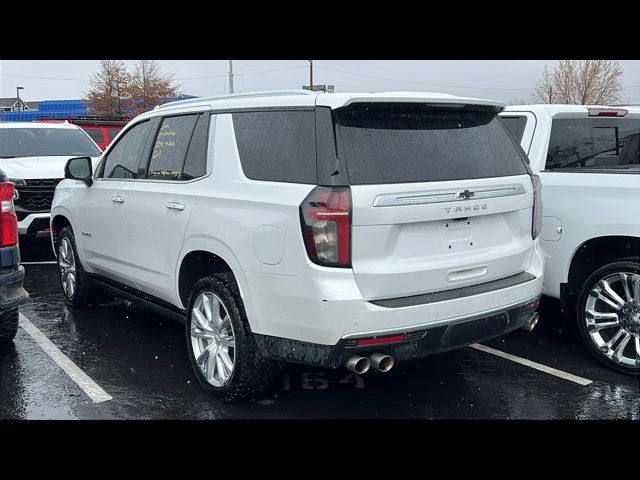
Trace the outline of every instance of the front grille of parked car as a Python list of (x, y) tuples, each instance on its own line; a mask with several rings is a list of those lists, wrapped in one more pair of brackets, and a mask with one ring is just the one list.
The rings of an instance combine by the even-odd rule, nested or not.
[[(21, 211), (34, 212), (46, 212), (50, 211), (56, 186), (63, 179), (29, 179), (25, 181), (26, 185), (15, 185), (19, 195), (14, 203), (18, 211), (17, 214)], [(20, 212), (18, 217), (27, 215)]]

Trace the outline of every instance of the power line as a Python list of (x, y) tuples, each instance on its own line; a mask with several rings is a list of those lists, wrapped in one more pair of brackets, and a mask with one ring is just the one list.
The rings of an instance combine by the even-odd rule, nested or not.
[[(86, 82), (90, 79), (52, 77), (34, 76), (2, 73), (1, 76), (6, 77), (10, 77), (32, 79), (52, 80), (71, 81), (81, 81)], [(252, 75), (265, 74), (282, 71), (287, 71), (306, 68), (306, 66), (296, 66), (294, 67), (288, 67), (276, 69), (265, 70), (250, 72), (234, 74), (234, 76), (239, 75), (245, 76)], [(191, 77), (173, 78), (177, 81), (213, 79), (220, 78), (226, 78), (226, 74), (222, 75), (217, 75), (197, 77)]]
[[(294, 67), (290, 67), (275, 69), (259, 71), (242, 73), (234, 73), (234, 76), (246, 76), (253, 75), (264, 74), (282, 71), (286, 71), (307, 68), (306, 66), (298, 66)], [(177, 78), (174, 80), (195, 80), (206, 79), (225, 78), (228, 76), (225, 74), (221, 75), (209, 76), (197, 77), (193, 77)]]
[(443, 84), (420, 82), (380, 76), (353, 72), (328, 67), (316, 66), (316, 68), (357, 76), (372, 78), (405, 83), (429, 86), (433, 86), (455, 88), (463, 88), (481, 90), (502, 90), (525, 91), (530, 91), (530, 88), (519, 88), (487, 87), (466, 86)]
[(74, 81), (82, 81), (86, 82), (87, 80), (88, 79), (68, 78), (53, 77), (31, 76), (24, 75), (8, 74), (2, 73), (1, 76), (6, 77), (24, 78), (31, 79), (55, 80)]
[[(479, 86), (469, 86), (431, 83), (407, 80), (382, 76), (361, 73), (317, 65), (315, 65), (315, 68), (356, 76), (416, 85), (466, 89), (483, 90), (530, 91), (530, 88), (481, 87)], [(62, 81), (78, 81), (87, 82), (89, 79), (57, 77), (35, 76), (2, 73), (0, 76), (17, 78)], [(235, 76), (247, 76), (302, 69), (306, 69), (307, 65), (288, 67), (235, 74)], [(176, 81), (202, 80), (226, 78), (226, 74), (216, 75), (196, 77), (189, 77), (175, 78)], [(640, 85), (631, 85), (623, 88), (623, 91), (635, 88), (640, 88)]]

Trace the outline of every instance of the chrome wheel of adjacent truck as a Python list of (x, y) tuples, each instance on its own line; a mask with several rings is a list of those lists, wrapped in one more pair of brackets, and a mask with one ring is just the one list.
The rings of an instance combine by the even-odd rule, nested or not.
[(588, 278), (580, 294), (578, 316), (579, 328), (585, 341), (596, 357), (615, 369), (628, 373), (640, 374), (640, 264), (629, 261), (620, 261), (602, 267)]

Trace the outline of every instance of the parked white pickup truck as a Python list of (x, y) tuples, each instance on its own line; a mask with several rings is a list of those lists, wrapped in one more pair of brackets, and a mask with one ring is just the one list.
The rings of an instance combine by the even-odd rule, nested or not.
[(50, 212), (56, 186), (64, 176), (64, 168), (68, 159), (79, 156), (90, 156), (95, 167), (99, 159), (101, 152), (97, 145), (85, 131), (76, 125), (64, 123), (28, 122), (0, 122), (0, 165), (9, 181), (15, 185), (14, 205), (18, 223), (18, 232), (23, 237), (50, 237)]
[(518, 105), (507, 107), (500, 115), (528, 155), (532, 171), (540, 176), (543, 187), (544, 216), (541, 237), (545, 261), (543, 294), (560, 300), (563, 312), (568, 315), (576, 315), (579, 330), (587, 345), (597, 358), (616, 370), (639, 375), (640, 368), (640, 107), (617, 108), (570, 105)]

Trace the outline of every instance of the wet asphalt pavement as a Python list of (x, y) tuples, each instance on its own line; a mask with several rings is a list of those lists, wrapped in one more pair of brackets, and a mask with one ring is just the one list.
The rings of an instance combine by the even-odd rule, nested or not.
[[(469, 347), (420, 361), (400, 363), (388, 374), (371, 372), (357, 379), (343, 368), (333, 371), (292, 365), (288, 367), (271, 391), (249, 401), (235, 404), (223, 404), (207, 396), (198, 385), (188, 360), (184, 326), (123, 301), (116, 301), (99, 307), (71, 310), (62, 303), (55, 264), (26, 265), (25, 287), (32, 297), (20, 311), (72, 361), (111, 396), (112, 400), (96, 403), (56, 364), (22, 327), (13, 343), (2, 345), (0, 355), (0, 419), (283, 419), (287, 418), (392, 419), (640, 419), (640, 379), (609, 370), (596, 362), (584, 346), (571, 322), (564, 319), (553, 301), (543, 301), (540, 321), (533, 333), (518, 331), (483, 345), (591, 380), (590, 385), (581, 385)], [(23, 262), (53, 260), (49, 245), (44, 241), (21, 246)]]

